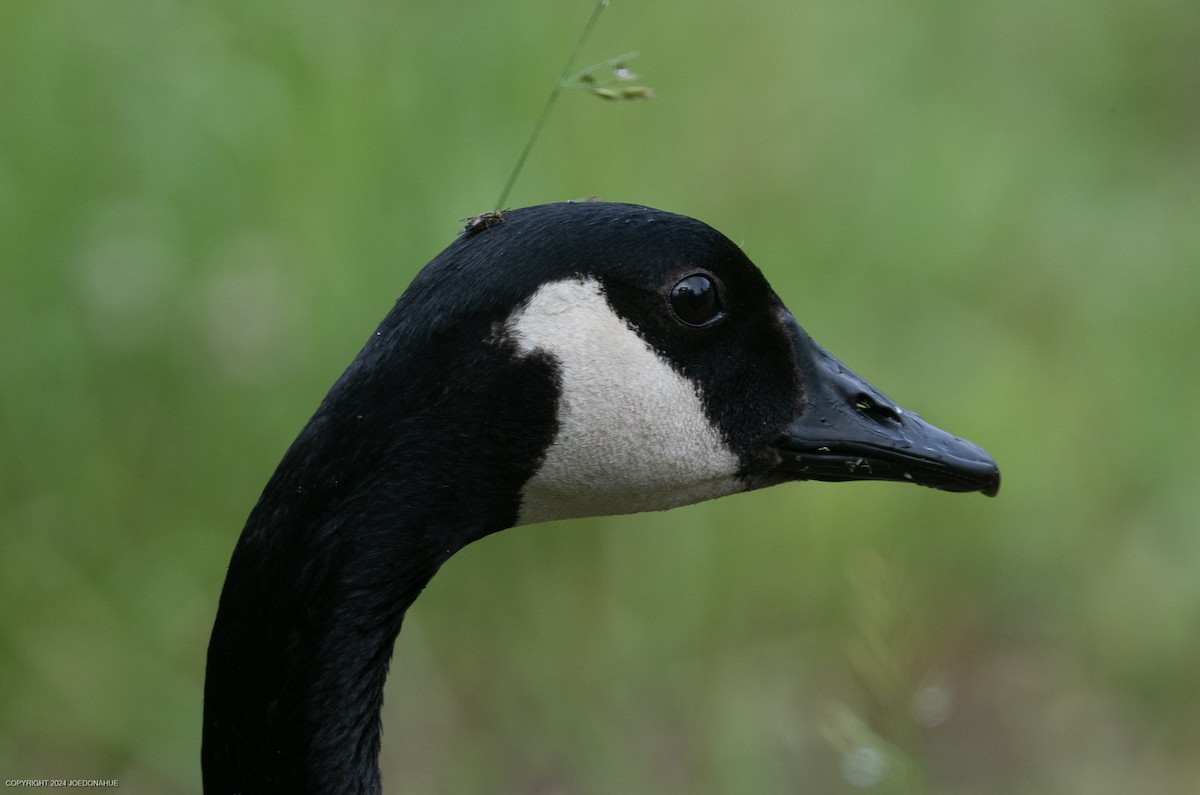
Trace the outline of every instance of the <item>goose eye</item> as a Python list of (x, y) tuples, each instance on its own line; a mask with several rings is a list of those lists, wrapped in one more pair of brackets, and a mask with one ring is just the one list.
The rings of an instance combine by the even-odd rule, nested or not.
[(704, 274), (693, 274), (679, 281), (671, 290), (669, 300), (672, 311), (677, 319), (686, 325), (701, 326), (714, 322), (722, 316), (723, 308), (714, 279)]

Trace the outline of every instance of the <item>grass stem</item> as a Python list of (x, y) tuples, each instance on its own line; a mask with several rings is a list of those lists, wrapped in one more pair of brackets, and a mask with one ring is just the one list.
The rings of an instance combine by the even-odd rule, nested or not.
[(522, 150), (495, 205), (495, 209), (502, 209), (544, 125), (555, 102), (570, 77), (577, 58), (609, 0), (598, 0), (598, 1), (563, 69), (562, 73), (551, 91), (531, 133)]

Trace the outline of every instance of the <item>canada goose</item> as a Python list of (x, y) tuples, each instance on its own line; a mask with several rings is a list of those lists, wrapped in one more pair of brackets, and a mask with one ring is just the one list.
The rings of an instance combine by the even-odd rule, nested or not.
[(230, 563), (208, 652), (202, 759), (206, 793), (378, 793), (379, 712), (389, 659), (406, 610), (444, 561), (471, 541), (512, 526), (562, 518), (658, 510), (794, 480), (902, 480), (949, 491), (997, 493), (1000, 471), (985, 451), (903, 410), (823, 350), (802, 330), (751, 261), (729, 239), (697, 220), (640, 206), (592, 202), (552, 204), (500, 213), (468, 225), (456, 240), (421, 271), (334, 386), (285, 455), (249, 517)]

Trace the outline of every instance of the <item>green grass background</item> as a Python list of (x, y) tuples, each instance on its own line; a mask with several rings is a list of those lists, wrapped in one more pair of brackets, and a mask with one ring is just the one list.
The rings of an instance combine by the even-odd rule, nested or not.
[[(392, 793), (1194, 793), (1200, 785), (1200, 360), (1200, 12), (1193, 1), (818, 0), (713, 4), (616, 0), (580, 59), (582, 65), (638, 49), (634, 68), (659, 95), (652, 103), (606, 104), (578, 91), (564, 94), (509, 203), (514, 206), (595, 195), (697, 215), (742, 244), (816, 339), (907, 407), (987, 447), (1003, 467), (1004, 489), (995, 501), (889, 484), (798, 484), (672, 512), (521, 528), (486, 539), (451, 560), (409, 614), (388, 685), (382, 767)], [(462, 218), (490, 209), (591, 7), (585, 0), (510, 3), (259, 0), (5, 0), (0, 10), (0, 767), (3, 778), (119, 778), (124, 793), (197, 793), (204, 651), (226, 562), (245, 517), (285, 447), (416, 271), (453, 238)]]

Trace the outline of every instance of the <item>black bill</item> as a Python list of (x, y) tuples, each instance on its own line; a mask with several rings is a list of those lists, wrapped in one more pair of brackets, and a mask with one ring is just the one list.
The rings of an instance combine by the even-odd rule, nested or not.
[(791, 320), (794, 350), (806, 398), (805, 407), (777, 443), (783, 457), (782, 470), (789, 478), (826, 481), (879, 480), (907, 482), (953, 492), (979, 491), (988, 496), (996, 496), (1000, 486), (1000, 472), (994, 460), (979, 446), (950, 434), (904, 410), (820, 347), (795, 321)]

